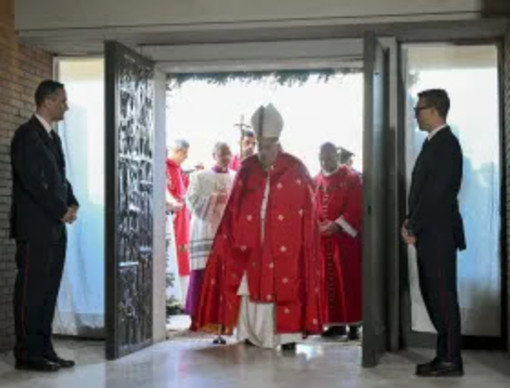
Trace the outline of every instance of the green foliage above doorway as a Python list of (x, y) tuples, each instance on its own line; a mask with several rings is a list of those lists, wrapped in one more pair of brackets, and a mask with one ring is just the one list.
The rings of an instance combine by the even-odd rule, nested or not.
[(332, 68), (325, 69), (301, 70), (254, 71), (230, 72), (188, 73), (183, 73), (169, 74), (168, 79), (168, 88), (171, 89), (179, 86), (188, 81), (204, 81), (210, 84), (225, 85), (232, 81), (242, 81), (248, 83), (260, 81), (273, 76), (275, 83), (287, 86), (300, 85), (304, 84), (310, 77), (316, 75), (319, 81), (327, 82), (333, 76), (339, 74), (359, 73), (359, 69), (349, 68), (336, 69)]

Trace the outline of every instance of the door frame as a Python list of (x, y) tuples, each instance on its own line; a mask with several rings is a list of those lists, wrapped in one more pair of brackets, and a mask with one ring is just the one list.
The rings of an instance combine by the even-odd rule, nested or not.
[[(507, 181), (506, 172), (509, 167), (506, 154), (505, 139), (507, 139), (505, 119), (505, 98), (504, 90), (505, 86), (504, 51), (504, 37), (478, 39), (472, 38), (460, 39), (422, 40), (418, 41), (412, 40), (399, 43), (399, 94), (398, 98), (400, 106), (406, 106), (406, 97), (407, 93), (405, 76), (406, 67), (404, 63), (405, 59), (402, 54), (402, 47), (406, 45), (421, 44), (450, 44), (462, 46), (489, 45), (496, 45), (498, 52), (498, 73), (500, 96), (500, 153), (499, 157), (501, 166), (500, 177), (501, 186), (500, 190), (501, 228), (500, 235), (501, 295), (501, 337), (462, 336), (463, 349), (483, 350), (488, 349), (510, 349), (510, 344), (508, 336), (509, 330), (509, 308), (508, 304), (509, 296), (509, 279), (508, 268), (510, 259), (508, 255), (508, 243), (507, 239), (508, 221), (506, 214)], [(436, 333), (413, 332), (411, 326), (411, 306), (409, 282), (408, 253), (406, 247), (402, 245), (401, 253), (400, 274), (402, 285), (400, 296), (401, 316), (401, 349), (412, 347), (425, 348), (434, 348), (436, 344)], [(407, 118), (405, 109), (401, 109), (399, 116), (399, 148), (402, 152), (398, 162), (399, 175), (403, 178), (398, 187), (400, 202), (398, 207), (402, 223), (405, 217), (407, 205), (406, 180), (407, 172), (405, 159), (406, 145)], [(507, 87), (510, 88), (510, 81)]]
[[(287, 46), (272, 63), (261, 66), (260, 62), (251, 57), (252, 53), (241, 44), (199, 45), (204, 51), (204, 55), (199, 55), (194, 52), (190, 61), (185, 58), (192, 47), (187, 46), (166, 48), (177, 58), (174, 64), (166, 60), (159, 63), (165, 68), (171, 67), (175, 69), (174, 73), (188, 73), (217, 72), (226, 73), (239, 71), (240, 62), (244, 67), (244, 71), (261, 71), (285, 69), (320, 69), (335, 63), (344, 65), (347, 63), (362, 64), (360, 71), (363, 71), (365, 59), (363, 49), (356, 55), (356, 42), (352, 39), (337, 39), (324, 42), (315, 41), (301, 42)], [(393, 218), (388, 223), (386, 238), (390, 238), (392, 242), (391, 247), (385, 247), (385, 256), (390, 258), (395, 273), (392, 277), (391, 290), (394, 295), (395, 304), (391, 304), (389, 299), (384, 302), (388, 303), (385, 308), (391, 316), (384, 320), (388, 326), (382, 343), (376, 346), (385, 351), (389, 349), (395, 351), (399, 349), (400, 344), (399, 309), (398, 301), (399, 277), (398, 273), (399, 261), (398, 249), (399, 245), (398, 220), (397, 211), (387, 215)], [(385, 59), (386, 81), (385, 88), (389, 98), (391, 81), (393, 89), (390, 95), (397, 96), (397, 42), (395, 38), (381, 37), (376, 37), (387, 52)], [(328, 45), (339, 43), (344, 40), (349, 53), (345, 58), (339, 57), (333, 63), (331, 57), (317, 58), (316, 59), (297, 57), (300, 51), (309, 45), (319, 45), (311, 51), (319, 55), (328, 52)], [(385, 133), (383, 151), (389, 145), (396, 151), (398, 146), (396, 134), (398, 130), (397, 107), (388, 97), (383, 109), (386, 113), (385, 121), (388, 126), (391, 117), (392, 133)], [(266, 55), (281, 47), (281, 43), (273, 42), (256, 44), (258, 55)], [(162, 58), (167, 55), (164, 47), (156, 46), (142, 47), (142, 52), (146, 54), (150, 53), (158, 58)], [(218, 55), (216, 51), (226, 52), (232, 48), (227, 61), (207, 63), (206, 57), (211, 55), (213, 59)], [(385, 204), (394, 208), (398, 202), (398, 191), (394, 189), (388, 197)], [(392, 179), (397, 179), (397, 161), (393, 158), (387, 162), (391, 164)], [(370, 367), (378, 364), (375, 360), (362, 363), (366, 366)], [(365, 164), (364, 169), (369, 168)], [(392, 109), (390, 113), (390, 103)]]
[[(366, 33), (364, 41), (364, 114), (363, 147), (364, 168), (363, 177), (363, 254), (362, 258), (363, 320), (362, 367), (375, 367), (379, 362), (379, 358), (389, 349), (390, 329), (389, 305), (391, 292), (388, 283), (391, 271), (388, 239), (390, 235), (389, 218), (393, 213), (388, 207), (391, 203), (390, 199), (389, 182), (390, 159), (385, 148), (390, 144), (389, 127), (389, 49), (384, 47), (379, 38), (374, 33)], [(376, 95), (378, 85), (380, 89), (380, 104), (378, 107)], [(371, 166), (377, 166), (379, 170), (375, 173)], [(381, 298), (375, 300), (376, 295)], [(378, 112), (382, 117), (377, 117)]]

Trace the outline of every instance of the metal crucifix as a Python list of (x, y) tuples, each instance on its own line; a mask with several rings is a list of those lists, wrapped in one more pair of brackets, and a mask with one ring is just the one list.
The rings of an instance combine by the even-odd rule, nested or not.
[(239, 123), (234, 124), (234, 127), (238, 128), (240, 133), (240, 139), (239, 144), (240, 148), (240, 152), (239, 154), (242, 159), (243, 155), (243, 148), (242, 143), (245, 131), (249, 130), (251, 129), (251, 125), (245, 123), (244, 120), (244, 114), (241, 114), (240, 120)]

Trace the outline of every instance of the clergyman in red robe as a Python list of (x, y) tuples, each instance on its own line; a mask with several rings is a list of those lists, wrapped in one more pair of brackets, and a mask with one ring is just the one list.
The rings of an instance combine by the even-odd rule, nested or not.
[(324, 291), (325, 309), (324, 314), (325, 324), (329, 328), (322, 336), (329, 337), (345, 334), (347, 324), (349, 327), (348, 339), (355, 340), (359, 338), (359, 326), (362, 320), (362, 269), (361, 265), (362, 253), (361, 246), (362, 194), (362, 186), (361, 175), (347, 164), (340, 164), (335, 145), (331, 143), (326, 143), (321, 146), (320, 153), (321, 171), (315, 179), (318, 211), (321, 234), (321, 252), (325, 270), (324, 283)]
[(251, 119), (259, 146), (257, 154), (244, 160), (234, 182), (232, 191), (207, 264), (199, 306), (194, 327), (200, 330), (229, 335), (237, 328), (238, 340), (263, 348), (275, 348), (281, 344), (283, 351), (294, 351), (297, 342), (307, 335), (322, 333), (322, 273), (319, 251), (320, 239), (314, 201), (313, 182), (305, 166), (296, 158), (280, 151), (279, 138), (284, 123), (278, 111), (271, 105), (259, 107)]
[(189, 148), (189, 143), (184, 140), (176, 140), (170, 151), (170, 154), (166, 161), (167, 185), (167, 211), (173, 214), (177, 259), (178, 272), (180, 280), (183, 299), (182, 302), (186, 299), (190, 269), (189, 245), (190, 233), (190, 212), (186, 206), (185, 199), (189, 183), (189, 178), (183, 171), (181, 167), (182, 163), (187, 159)]

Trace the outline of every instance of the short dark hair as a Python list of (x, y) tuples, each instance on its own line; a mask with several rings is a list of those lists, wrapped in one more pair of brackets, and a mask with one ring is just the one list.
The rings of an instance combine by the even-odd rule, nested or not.
[(242, 136), (242, 138), (247, 138), (245, 137), (253, 138), (255, 137), (255, 133), (251, 130), (243, 129), (241, 130)]
[(425, 90), (419, 93), (418, 96), (419, 98), (424, 100), (428, 106), (435, 108), (442, 118), (446, 118), (448, 114), (450, 107), (450, 100), (447, 92), (443, 89), (428, 89), (430, 90)]
[(44, 101), (48, 98), (53, 96), (57, 93), (59, 89), (64, 89), (64, 85), (62, 83), (52, 80), (43, 80), (38, 86), (35, 92), (35, 102), (37, 107), (40, 107)]
[(331, 142), (324, 142), (320, 147), (320, 152), (331, 152), (336, 154), (337, 150), (337, 147)]

